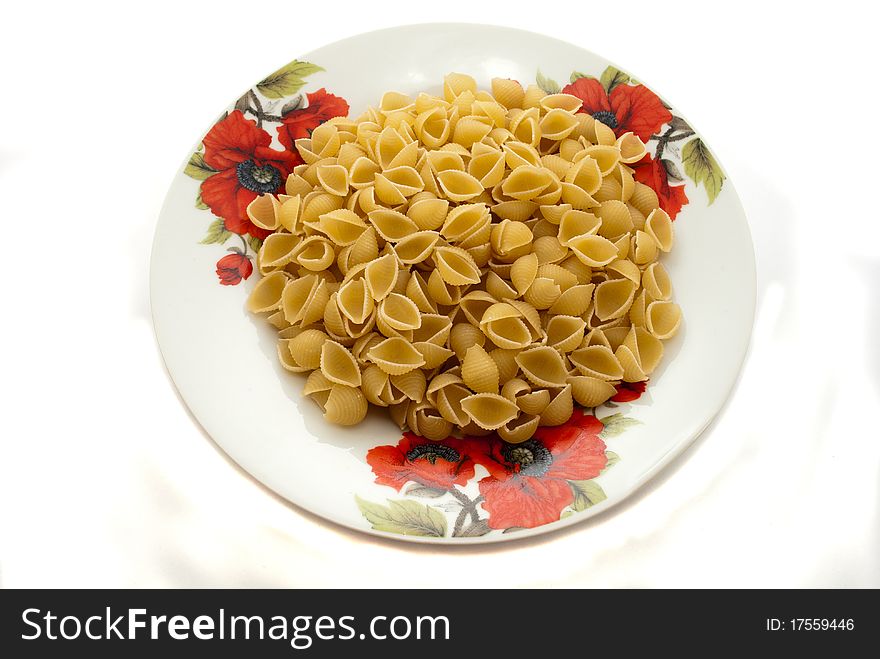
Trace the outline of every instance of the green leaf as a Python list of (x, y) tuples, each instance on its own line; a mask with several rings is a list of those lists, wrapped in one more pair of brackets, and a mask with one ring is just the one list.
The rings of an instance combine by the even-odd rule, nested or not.
[(573, 71), (569, 79), (570, 83), (574, 83), (577, 79), (584, 78), (591, 79), (595, 79), (595, 76), (590, 75), (577, 71)]
[(599, 436), (602, 440), (617, 437), (630, 427), (641, 424), (641, 422), (633, 418), (624, 416), (622, 413), (615, 413), (599, 420), (603, 423), (604, 427)]
[(210, 224), (206, 236), (199, 242), (202, 244), (224, 244), (231, 234), (225, 227), (223, 220), (218, 218)]
[(681, 151), (681, 157), (686, 175), (692, 179), (698, 185), (702, 183), (706, 191), (710, 205), (716, 199), (722, 188), (725, 177), (718, 163), (700, 138), (696, 138), (684, 145)]
[(198, 180), (205, 180), (218, 171), (208, 165), (204, 159), (204, 154), (197, 152), (192, 154), (184, 170), (185, 175)]
[(581, 481), (568, 481), (574, 494), (574, 500), (570, 507), (576, 512), (580, 512), (606, 499), (607, 497), (602, 488), (592, 480), (585, 480)]
[(602, 471), (603, 473), (620, 461), (620, 456), (616, 453), (612, 451), (606, 451), (605, 453), (607, 462)]
[(196, 208), (202, 210), (209, 210), (209, 206), (202, 201), (201, 189), (196, 196), (195, 205)]
[(600, 82), (605, 89), (608, 94), (617, 86), (621, 84), (627, 84), (630, 80), (630, 76), (614, 67), (610, 66), (605, 69), (600, 78)]
[(300, 90), (305, 83), (303, 79), (308, 76), (325, 69), (308, 62), (294, 60), (268, 76), (255, 86), (266, 97), (272, 99), (278, 99), (294, 94)]
[(560, 85), (555, 81), (543, 75), (539, 69), (536, 76), (536, 82), (538, 86), (548, 94), (555, 94), (560, 92)]
[(439, 511), (416, 501), (406, 500), (395, 501), (389, 500), (388, 506), (372, 503), (355, 496), (357, 504), (362, 514), (371, 524), (373, 529), (397, 534), (432, 537), (445, 537), (447, 528), (446, 517)]
[(250, 247), (256, 254), (259, 250), (262, 246), (263, 240), (250, 235), (247, 236), (247, 241)]

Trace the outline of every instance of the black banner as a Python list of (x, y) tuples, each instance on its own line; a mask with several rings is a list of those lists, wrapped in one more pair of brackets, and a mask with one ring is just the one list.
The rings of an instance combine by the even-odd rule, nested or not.
[(457, 590), (435, 591), (385, 590), (202, 590), (168, 591), (148, 590), (26, 591), (0, 590), (0, 647), (6, 656), (62, 657), (81, 650), (91, 657), (121, 657), (134, 650), (169, 657), (191, 657), (193, 652), (238, 651), (257, 657), (340, 657), (356, 652), (380, 652), (384, 657), (407, 656), (430, 657), (465, 651), (467, 657), (481, 651), (512, 656), (551, 656), (556, 651), (588, 653), (641, 648), (660, 654), (761, 648), (785, 650), (844, 651), (873, 646), (880, 638), (878, 591), (701, 591)]

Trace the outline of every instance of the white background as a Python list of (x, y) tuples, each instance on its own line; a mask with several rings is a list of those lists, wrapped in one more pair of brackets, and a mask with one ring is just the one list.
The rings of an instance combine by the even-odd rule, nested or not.
[[(0, 30), (0, 219), (2, 226), (3, 313), (0, 372), (0, 586), (9, 587), (68, 586), (562, 586), (849, 586), (880, 586), (880, 267), (880, 213), (877, 206), (878, 20), (866, 3), (563, 2), (328, 3), (216, 1), (209, 2), (93, 3), (15, 3), (6, 8)], [(351, 34), (397, 24), (435, 20), (487, 22), (540, 31), (588, 48), (630, 70), (675, 104), (705, 135), (739, 191), (753, 232), (758, 264), (758, 306), (752, 346), (738, 386), (722, 413), (690, 450), (630, 501), (584, 524), (534, 540), (477, 548), (416, 547), (377, 539), (329, 524), (276, 498), (227, 460), (191, 419), (168, 379), (153, 336), (147, 283), (152, 234), (166, 189), (189, 147), (238, 92), (297, 55)]]

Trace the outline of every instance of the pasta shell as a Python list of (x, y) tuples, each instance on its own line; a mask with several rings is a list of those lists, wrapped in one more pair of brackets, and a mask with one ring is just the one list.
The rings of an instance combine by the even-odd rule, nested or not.
[(669, 339), (677, 332), (681, 322), (681, 311), (678, 305), (671, 302), (661, 301), (655, 301), (648, 305), (645, 313), (647, 330), (658, 339)]
[(328, 398), (323, 405), (324, 411), (324, 416), (329, 422), (344, 426), (351, 426), (360, 423), (366, 415), (368, 408), (367, 400), (360, 388), (338, 384), (334, 384), (330, 390)]
[(577, 348), (583, 340), (586, 324), (581, 318), (574, 316), (557, 315), (550, 318), (547, 324), (546, 331), (546, 344), (562, 353), (567, 353)]
[(309, 275), (290, 281), (282, 293), (281, 306), (286, 320), (292, 325), (299, 324), (305, 326), (322, 318), (324, 312), (323, 308), (329, 300), (329, 292), (326, 287), (326, 282), (315, 275)]
[(461, 292), (460, 287), (447, 284), (443, 279), (438, 269), (434, 269), (429, 276), (427, 283), (427, 290), (433, 300), (439, 304), (449, 306), (457, 304), (461, 297)]
[(357, 362), (349, 350), (343, 346), (331, 340), (325, 340), (322, 344), (320, 355), (320, 370), (329, 381), (351, 387), (359, 387), (361, 383), (361, 372)]
[(538, 427), (539, 421), (539, 417), (522, 414), (515, 419), (499, 427), (497, 430), (498, 435), (506, 442), (514, 444), (526, 441), (534, 435)]
[(507, 108), (521, 108), (523, 103), (524, 91), (521, 85), (518, 81), (501, 78), (493, 78), (491, 82), (492, 96), (501, 104)]
[(631, 132), (626, 132), (617, 139), (616, 144), (620, 152), (620, 161), (627, 164), (635, 163), (642, 159), (646, 153), (646, 149), (645, 145), (640, 138)]
[(302, 205), (302, 199), (299, 194), (288, 198), (283, 201), (277, 211), (277, 216), (279, 225), (291, 233), (297, 233), (299, 230), (299, 218)]
[(463, 296), (458, 306), (470, 324), (478, 326), (486, 310), (498, 301), (486, 291), (473, 291)]
[(645, 230), (656, 243), (660, 250), (667, 253), (671, 250), (673, 242), (673, 229), (672, 222), (667, 213), (661, 209), (654, 209), (646, 219), (645, 224)]
[(540, 106), (546, 110), (559, 109), (563, 110), (567, 113), (573, 114), (582, 108), (582, 100), (576, 96), (564, 93), (557, 93), (544, 96), (540, 102)]
[(635, 283), (628, 279), (615, 279), (602, 282), (595, 288), (595, 313), (598, 318), (603, 321), (619, 318), (626, 314), (632, 303), (637, 288)]
[(556, 315), (579, 316), (583, 315), (590, 306), (592, 299), (592, 294), (595, 287), (593, 284), (578, 284), (564, 291), (549, 309), (549, 313)]
[(597, 378), (582, 375), (570, 377), (568, 382), (571, 387), (572, 396), (577, 403), (585, 407), (591, 408), (599, 406), (616, 394), (616, 388), (608, 382)]
[(419, 351), (425, 362), (423, 368), (432, 369), (442, 366), (448, 359), (454, 355), (453, 351), (438, 344), (425, 341), (413, 342), (413, 346)]
[(461, 145), (469, 149), (476, 142), (480, 142), (484, 137), (488, 135), (492, 128), (492, 122), (482, 117), (472, 116), (465, 116), (457, 121), (453, 133), (453, 142)]
[(481, 202), (473, 204), (462, 204), (452, 209), (447, 215), (440, 231), (441, 236), (452, 243), (463, 243), (476, 234), (481, 238), (481, 242), (487, 242), (489, 235), (491, 218), (487, 206)]
[(533, 240), (533, 235), (527, 226), (520, 222), (513, 222), (509, 220), (502, 220), (501, 222), (492, 226), (490, 241), (493, 254), (501, 260), (514, 260), (529, 253)]
[(374, 299), (371, 294), (366, 281), (362, 279), (350, 280), (339, 289), (337, 297), (337, 305), (342, 315), (355, 324), (363, 324), (374, 310)]
[(633, 230), (633, 224), (631, 215), (625, 204), (616, 200), (602, 202), (596, 213), (601, 220), (601, 225), (598, 230), (598, 234), (613, 241)]
[(342, 198), (322, 191), (320, 192), (310, 192), (303, 197), (300, 219), (302, 223), (317, 222), (320, 216), (326, 213), (343, 208), (344, 204)]
[[(397, 260), (393, 254), (388, 254), (368, 262), (364, 269), (364, 280), (371, 298), (376, 301), (382, 300), (388, 296), (396, 285), (398, 276), (398, 265)], [(358, 320), (359, 315), (351, 319), (357, 322), (364, 322)], [(366, 307), (364, 312), (369, 313)]]
[(644, 381), (648, 376), (641, 366), (638, 359), (627, 346), (622, 345), (617, 348), (615, 354), (623, 369), (624, 373), (622, 379), (627, 382), (639, 382)]
[(407, 373), (399, 375), (390, 375), (390, 382), (394, 390), (401, 393), (408, 399), (418, 403), (422, 402), (425, 396), (427, 384), (425, 373), (422, 370), (416, 369)]
[(479, 180), (466, 172), (454, 170), (448, 170), (439, 173), (436, 177), (439, 185), (444, 192), (446, 197), (452, 201), (461, 202), (468, 201), (481, 194), (484, 189)]
[(651, 235), (643, 231), (637, 231), (632, 238), (631, 248), (635, 264), (643, 265), (649, 263), (657, 259), (658, 245)]
[(276, 345), (277, 353), (279, 361), (284, 369), (293, 372), (299, 373), (313, 370), (299, 364), (296, 359), (290, 346), (290, 339), (280, 339)]
[(327, 334), (317, 329), (306, 329), (290, 340), (288, 346), (291, 354), (299, 365), (310, 370), (320, 368), (322, 349), (323, 345), (328, 339)]
[(605, 269), (610, 273), (616, 273), (625, 278), (631, 281), (637, 286), (640, 284), (641, 276), (641, 272), (638, 267), (633, 262), (626, 259), (619, 259), (611, 262)]
[(495, 362), (498, 370), (500, 384), (505, 383), (516, 376), (519, 369), (518, 365), (514, 359), (518, 351), (512, 350), (508, 350), (500, 348), (496, 348), (488, 353)]
[(480, 323), (480, 327), (484, 334), (499, 348), (512, 349), (521, 349), (528, 345), (532, 342), (532, 334), (521, 318), (519, 312), (508, 303), (498, 303), (487, 309)]
[(640, 213), (646, 217), (654, 210), (659, 208), (659, 200), (657, 195), (652, 188), (637, 181), (629, 201)]
[(572, 352), (569, 356), (570, 361), (577, 369), (580, 374), (603, 380), (620, 380), (623, 376), (623, 369), (611, 348), (605, 345), (590, 345)]
[(600, 166), (597, 160), (592, 157), (587, 156), (582, 158), (568, 168), (564, 178), (565, 182), (573, 185), (581, 189), (589, 195), (595, 195), (600, 189), (603, 179), (603, 174)]
[(576, 210), (588, 210), (598, 206), (599, 202), (591, 195), (581, 188), (571, 183), (563, 181), (561, 184), (561, 200)]
[(565, 110), (560, 108), (552, 108), (543, 116), (539, 124), (539, 128), (543, 138), (551, 140), (560, 140), (565, 138), (571, 134), (578, 126), (578, 121), (572, 114)]
[(420, 311), (414, 302), (405, 296), (396, 293), (392, 293), (380, 301), (378, 311), (379, 319), (390, 327), (398, 331), (414, 330), (420, 327), (422, 318)]
[(613, 130), (603, 122), (600, 121), (593, 124), (593, 130), (595, 134), (595, 138), (594, 142), (599, 145), (616, 145), (616, 136)]
[(420, 231), (403, 238), (395, 245), (394, 249), (398, 259), (404, 264), (409, 265), (419, 263), (429, 258), (440, 236), (436, 231)]
[(642, 272), (642, 285), (649, 296), (655, 300), (670, 300), (672, 292), (671, 283), (668, 274), (663, 266), (659, 263), (652, 263)]
[(292, 260), (294, 252), (300, 241), (300, 237), (287, 233), (273, 233), (266, 237), (259, 251), (259, 258), (261, 267), (273, 266), (277, 267), (284, 266)]
[(620, 152), (616, 145), (600, 145), (590, 146), (584, 149), (585, 156), (588, 156), (596, 161), (603, 177), (605, 177), (613, 171), (619, 162)]
[(550, 307), (558, 300), (561, 295), (561, 288), (556, 282), (551, 279), (543, 277), (536, 277), (523, 296), (525, 301), (537, 309), (543, 310)]
[(516, 361), (526, 378), (535, 385), (543, 387), (558, 387), (565, 383), (568, 373), (562, 358), (558, 351), (548, 346), (539, 346), (525, 351), (516, 356)]
[(539, 266), (538, 273), (538, 278), (548, 278), (552, 280), (560, 287), (562, 292), (578, 284), (578, 279), (575, 274), (556, 264), (552, 263), (546, 263)]
[(608, 264), (618, 257), (618, 250), (612, 242), (600, 236), (587, 234), (572, 238), (568, 240), (568, 246), (583, 263), (591, 267), (600, 267)]
[(550, 403), (552, 397), (549, 389), (540, 389), (533, 391), (529, 389), (516, 395), (515, 401), (523, 413), (533, 415), (540, 415), (547, 407)]
[(559, 224), (558, 240), (563, 246), (568, 246), (570, 240), (577, 237), (585, 235), (594, 235), (600, 230), (601, 220), (592, 213), (578, 210), (569, 210), (562, 217)]
[(270, 194), (263, 194), (257, 196), (254, 200), (250, 202), (246, 208), (246, 213), (251, 222), (257, 226), (265, 230), (274, 231), (279, 225), (278, 217), (279, 203), (276, 197)]
[(273, 311), (277, 309), (281, 306), (283, 292), (290, 281), (288, 275), (282, 272), (272, 272), (259, 280), (249, 296), (247, 303), (247, 309), (253, 313)]
[(404, 292), (406, 296), (414, 302), (420, 311), (425, 314), (433, 314), (437, 312), (437, 306), (430, 296), (427, 289), (427, 284), (420, 273), (414, 272), (408, 279), (406, 288)]
[(662, 342), (645, 329), (637, 327), (632, 327), (620, 347), (627, 347), (636, 358), (638, 362), (645, 374), (650, 374), (656, 367), (662, 358), (664, 349)]
[(479, 393), (497, 393), (499, 385), (499, 374), (497, 364), (487, 352), (479, 345), (472, 345), (465, 353), (461, 368), (462, 378), (465, 384), (472, 390)]
[(623, 193), (623, 189), (621, 185), (617, 180), (610, 176), (605, 176), (600, 187), (593, 196), (596, 201), (600, 203), (604, 201), (615, 200), (621, 200), (624, 198)]
[(367, 157), (362, 156), (355, 160), (351, 167), (349, 174), (349, 183), (353, 189), (359, 189), (374, 185), (375, 175), (381, 171), (381, 166)]
[(553, 397), (550, 402), (541, 414), (539, 424), (543, 426), (555, 426), (560, 425), (568, 421), (571, 417), (573, 413), (573, 405), (572, 388), (570, 384), (566, 384)]
[(477, 345), (481, 346), (485, 344), (485, 337), (479, 329), (467, 323), (458, 323), (452, 325), (449, 339), (449, 346), (455, 353), (461, 363), (464, 359), (467, 352), (472, 346)]
[(303, 395), (313, 400), (323, 409), (328, 398), (333, 385), (323, 374), (320, 370), (316, 370), (311, 373), (307, 379), (303, 389)]
[(509, 283), (494, 272), (490, 270), (485, 277), (486, 292), (495, 299), (510, 298), (518, 297), (518, 292)]
[(336, 259), (336, 254), (332, 242), (321, 236), (312, 236), (303, 240), (298, 246), (295, 253), (295, 261), (308, 270), (314, 272), (318, 272), (326, 270)]
[(312, 191), (313, 186), (309, 184), (302, 177), (292, 173), (287, 177), (285, 184), (285, 193), (291, 197), (298, 196), (304, 196)]
[(418, 228), (412, 220), (402, 213), (388, 209), (380, 209), (369, 212), (368, 216), (370, 221), (373, 225), (378, 233), (386, 240), (394, 242), (398, 241), (407, 236), (418, 231)]
[(445, 283), (457, 286), (469, 284), (475, 284), (480, 282), (480, 272), (470, 254), (463, 249), (449, 246), (435, 248), (433, 257), (437, 270)]
[(425, 198), (411, 203), (407, 211), (407, 215), (414, 223), (419, 230), (435, 230), (442, 226), (446, 218), (449, 206), (449, 202), (445, 199)]
[(527, 254), (516, 259), (511, 267), (510, 274), (510, 279), (519, 294), (522, 295), (529, 287), (536, 277), (539, 264), (537, 256), (533, 254)]
[(502, 190), (504, 194), (516, 199), (528, 201), (539, 196), (550, 184), (552, 180), (552, 172), (542, 167), (524, 165), (513, 170), (502, 183)]
[(424, 365), (425, 361), (420, 352), (413, 347), (412, 343), (400, 337), (394, 337), (386, 339), (371, 349), (367, 354), (368, 358), (382, 370), (390, 375), (401, 375), (409, 372)]
[(516, 418), (519, 412), (516, 405), (500, 395), (491, 393), (479, 393), (461, 399), (461, 408), (473, 423), (486, 430), (495, 430)]
[(500, 183), (504, 177), (505, 167), (505, 162), (504, 155), (501, 151), (493, 150), (473, 157), (468, 165), (468, 173), (480, 182), (482, 188), (491, 188)]
[(448, 420), (444, 419), (436, 409), (427, 404), (411, 404), (408, 408), (406, 417), (407, 423), (416, 434), (432, 441), (439, 441), (448, 437), (451, 433), (452, 429), (452, 425)]
[(503, 144), (502, 149), (507, 167), (512, 170), (522, 166), (542, 167), (541, 156), (532, 145), (517, 141), (508, 141)]
[(501, 219), (523, 222), (532, 217), (539, 204), (530, 201), (516, 200), (508, 200), (492, 205), (492, 212)]
[(344, 196), (348, 193), (349, 187), (349, 179), (348, 172), (345, 167), (337, 164), (328, 164), (317, 166), (317, 175), (318, 181), (323, 189), (331, 194), (339, 196)]
[(347, 246), (353, 244), (367, 228), (366, 223), (352, 211), (345, 209), (339, 209), (320, 216), (318, 227), (320, 231), (326, 235), (337, 245)]

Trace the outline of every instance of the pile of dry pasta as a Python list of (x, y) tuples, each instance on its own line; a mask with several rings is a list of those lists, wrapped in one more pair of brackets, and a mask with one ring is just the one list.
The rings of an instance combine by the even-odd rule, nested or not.
[(458, 432), (475, 436), (493, 431), (509, 442), (527, 441), (540, 425), (557, 425), (569, 420), (575, 403), (592, 408), (610, 399), (620, 382), (645, 381), (663, 357), (663, 342), (678, 330), (681, 314), (658, 256), (672, 248), (673, 225), (650, 188), (634, 180), (630, 166), (645, 155), (645, 145), (630, 132), (617, 137), (609, 127), (581, 111), (581, 100), (502, 78), (492, 80), (492, 93), (478, 90), (474, 78), (454, 73), (444, 78), (443, 97), (386, 93), (379, 104), (356, 119), (332, 118), (295, 144), (304, 162), (287, 178), (285, 195), (258, 197), (247, 210), (252, 222), (271, 231), (257, 257), (261, 276), (248, 301), (250, 311), (264, 314), (279, 331), (278, 354), (286, 370), (309, 373), (303, 393), (320, 404), (328, 421), (348, 426), (362, 421), (370, 404), (388, 408), (396, 423), (435, 441)]

